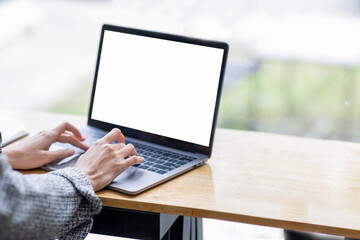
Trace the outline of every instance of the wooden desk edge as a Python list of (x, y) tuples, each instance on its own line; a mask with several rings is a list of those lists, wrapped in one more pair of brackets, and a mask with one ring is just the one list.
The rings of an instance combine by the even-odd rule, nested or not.
[(134, 210), (171, 214), (204, 218), (208, 218), (250, 224), (279, 228), (283, 228), (288, 230), (292, 230), (309, 232), (313, 232), (344, 236), (352, 238), (360, 238), (360, 230), (354, 230), (350, 229), (326, 226), (313, 224), (282, 220), (260, 217), (256, 216), (242, 215), (231, 213), (217, 212), (217, 211), (202, 209), (180, 207), (176, 206), (141, 202), (136, 202), (125, 199), (110, 199), (106, 197), (101, 197), (101, 193), (98, 195), (103, 203), (104, 206), (118, 208), (122, 208)]
[[(243, 215), (236, 213), (224, 212), (188, 207), (174, 206), (170, 204), (165, 204), (149, 203), (141, 201), (136, 201), (135, 197), (125, 195), (109, 189), (104, 189), (104, 190), (97, 192), (97, 194), (101, 200), (104, 206), (109, 207), (120, 208), (143, 211), (189, 216), (204, 218), (208, 218), (229, 221), (273, 227), (279, 228), (283, 228), (291, 230), (298, 230), (310, 232), (316, 232), (337, 235), (355, 238), (360, 238), (360, 229), (358, 230), (328, 226), (319, 225), (308, 223), (289, 221), (256, 216)], [(20, 171), (24, 174), (39, 174), (46, 173), (46, 170), (36, 169), (28, 170)]]
[[(171, 214), (204, 218), (208, 218), (250, 224), (287, 229), (292, 230), (323, 233), (356, 238), (360, 238), (360, 230), (354, 230), (350, 229), (326, 226), (282, 220), (259, 217), (229, 213), (219, 212), (211, 210), (211, 211), (204, 209), (179, 207), (177, 206), (150, 203), (130, 200), (122, 198), (127, 196), (110, 189), (105, 189), (97, 193), (103, 204), (103, 206), (109, 207), (129, 209), (133, 210)], [(36, 169), (32, 170), (19, 171), (24, 174), (39, 174), (46, 173), (46, 170)], [(112, 198), (107, 196), (103, 197), (104, 191), (122, 195), (120, 198)]]

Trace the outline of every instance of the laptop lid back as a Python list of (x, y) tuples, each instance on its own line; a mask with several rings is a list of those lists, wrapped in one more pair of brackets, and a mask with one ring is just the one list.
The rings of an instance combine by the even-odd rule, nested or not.
[(108, 131), (115, 127), (121, 128), (123, 135), (191, 152), (211, 155), (213, 141), (228, 50), (228, 44), (221, 42), (209, 41), (168, 34), (108, 25), (104, 25), (102, 29), (93, 86), (88, 119), (88, 124)]

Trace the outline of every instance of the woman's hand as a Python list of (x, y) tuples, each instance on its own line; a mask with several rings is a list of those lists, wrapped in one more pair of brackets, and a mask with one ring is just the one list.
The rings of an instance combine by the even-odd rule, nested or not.
[(64, 123), (51, 130), (41, 132), (20, 142), (12, 147), (3, 148), (3, 154), (7, 155), (9, 162), (14, 169), (30, 169), (39, 167), (51, 162), (54, 160), (68, 157), (74, 155), (74, 150), (69, 149), (65, 149), (54, 151), (49, 151), (50, 146), (55, 142), (68, 143), (87, 151), (90, 147), (81, 142), (85, 140), (77, 128), (65, 121)]
[[(133, 145), (129, 144), (125, 145), (125, 138), (119, 129), (114, 129), (101, 139), (95, 142), (95, 144), (91, 146), (87, 152), (82, 155), (76, 163), (75, 167), (82, 171), (89, 179), (95, 191), (99, 190), (110, 184), (112, 180), (133, 164), (142, 163), (145, 158), (139, 157)], [(116, 140), (120, 143), (111, 144)]]

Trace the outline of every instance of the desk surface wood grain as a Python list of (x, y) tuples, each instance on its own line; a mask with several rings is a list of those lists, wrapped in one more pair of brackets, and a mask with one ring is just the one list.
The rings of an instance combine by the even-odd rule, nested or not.
[[(161, 185), (136, 196), (129, 196), (107, 189), (102, 190), (97, 193), (105, 206), (199, 217), (211, 218), (304, 231), (320, 232), (351, 237), (360, 238), (360, 144), (347, 142), (311, 139), (265, 133), (217, 129), (215, 137), (213, 155), (205, 165), (189, 172)], [(86, 125), (86, 118), (81, 116), (52, 114), (37, 112), (17, 112), (1, 110), (1, 115), (11, 117), (25, 123), (30, 131), (34, 133), (40, 130), (50, 128), (65, 120), (69, 121), (80, 127)], [(41, 169), (22, 172), (26, 173), (42, 173)]]

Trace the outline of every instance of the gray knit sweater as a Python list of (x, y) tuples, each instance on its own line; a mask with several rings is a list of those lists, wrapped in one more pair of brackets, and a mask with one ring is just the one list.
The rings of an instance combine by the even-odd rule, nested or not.
[(7, 160), (6, 156), (0, 154), (0, 239), (84, 239), (92, 227), (92, 217), (100, 212), (102, 205), (100, 200), (96, 195), (92, 187), (88, 178), (79, 170), (75, 168), (67, 168), (49, 173), (45, 174), (38, 174), (24, 175), (12, 169)]

